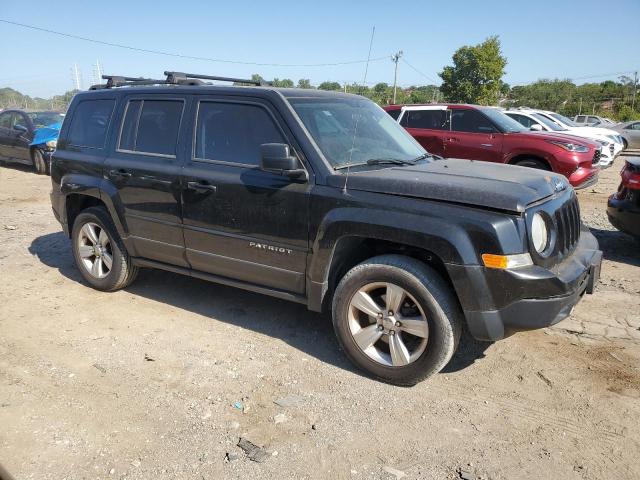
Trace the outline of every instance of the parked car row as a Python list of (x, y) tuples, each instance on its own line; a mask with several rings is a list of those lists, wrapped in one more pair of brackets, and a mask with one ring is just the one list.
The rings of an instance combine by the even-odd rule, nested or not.
[(36, 171), (41, 174), (48, 174), (50, 169), (51, 156), (56, 147), (58, 135), (64, 118), (64, 114), (52, 111), (30, 112), (14, 109), (0, 111), (0, 160), (12, 161), (33, 166)]
[(608, 118), (594, 115), (577, 115), (573, 117), (573, 122), (581, 126), (601, 126), (607, 128), (612, 126), (617, 123)]
[(427, 151), (445, 157), (487, 161), (528, 167), (560, 173), (566, 177), (574, 188), (584, 188), (597, 182), (601, 157), (601, 144), (586, 138), (567, 135), (562, 132), (533, 130), (520, 123), (496, 108), (471, 105), (449, 104), (434, 105), (390, 105), (384, 109), (417, 140)]
[(505, 114), (509, 116), (525, 126), (533, 130), (555, 132), (596, 141), (602, 146), (600, 162), (601, 167), (606, 168), (611, 166), (616, 156), (623, 150), (624, 146), (621, 138), (616, 132), (600, 129), (576, 126), (572, 123), (568, 123), (569, 119), (553, 112), (539, 110), (518, 108), (520, 109), (506, 110)]

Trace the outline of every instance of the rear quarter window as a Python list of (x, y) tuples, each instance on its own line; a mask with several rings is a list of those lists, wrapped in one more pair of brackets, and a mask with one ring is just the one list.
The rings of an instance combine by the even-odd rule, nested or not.
[(103, 149), (105, 144), (108, 127), (111, 121), (115, 104), (115, 100), (111, 99), (96, 99), (94, 100), (86, 100), (80, 101), (74, 110), (66, 140), (69, 145), (86, 148)]

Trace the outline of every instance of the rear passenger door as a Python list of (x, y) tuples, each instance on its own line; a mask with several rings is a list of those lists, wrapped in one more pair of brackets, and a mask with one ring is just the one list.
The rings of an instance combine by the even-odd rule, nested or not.
[(418, 110), (405, 110), (399, 123), (429, 152), (441, 156), (445, 156), (445, 138), (448, 134), (449, 126), (449, 112), (445, 106), (435, 106), (433, 107), (425, 107)]
[(185, 256), (182, 223), (180, 173), (186, 144), (183, 119), (190, 97), (173, 93), (169, 95), (126, 95), (119, 108), (121, 113), (114, 147), (104, 165), (104, 174), (117, 189), (117, 202), (123, 211), (133, 255), (179, 266), (188, 266)]
[(185, 166), (183, 183), (184, 229), (187, 257), (192, 267), (197, 270), (261, 286), (302, 294), (305, 289), (305, 271), (308, 246), (308, 206), (309, 184), (306, 178), (294, 179), (260, 169), (260, 145), (266, 143), (288, 143), (294, 156), (298, 151), (291, 134), (271, 104), (259, 99), (236, 99), (229, 97), (204, 97), (199, 100), (194, 120), (193, 151)]

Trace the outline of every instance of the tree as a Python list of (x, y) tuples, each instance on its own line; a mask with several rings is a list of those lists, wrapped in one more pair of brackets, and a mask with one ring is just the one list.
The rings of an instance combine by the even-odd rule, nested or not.
[(456, 51), (452, 58), (454, 66), (445, 66), (443, 70), (439, 75), (443, 80), (441, 91), (449, 101), (454, 102), (474, 103), (486, 105), (496, 104), (500, 96), (502, 85), (502, 79), (507, 61), (501, 53), (500, 42), (498, 36), (492, 36), (480, 44), (473, 46), (463, 46)]
[(297, 88), (309, 89), (313, 88), (311, 84), (309, 79), (299, 79), (297, 86)]
[(318, 87), (318, 89), (323, 90), (334, 91), (343, 89), (342, 88), (342, 86), (337, 82), (326, 81), (321, 83)]
[(282, 79), (274, 78), (271, 84), (275, 87), (287, 88), (291, 88), (294, 87), (294, 82), (290, 79)]

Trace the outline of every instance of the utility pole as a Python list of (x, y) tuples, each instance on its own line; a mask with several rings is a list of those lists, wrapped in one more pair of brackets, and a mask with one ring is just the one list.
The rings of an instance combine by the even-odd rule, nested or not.
[(103, 72), (99, 59), (96, 59), (96, 62), (93, 67), (93, 76), (94, 78), (93, 83), (96, 84), (100, 84), (102, 80), (102, 76)]
[(635, 105), (637, 89), (638, 79), (638, 71), (634, 72), (634, 87), (632, 101), (632, 109), (635, 109)]
[(578, 115), (582, 114), (581, 113), (582, 103), (582, 97), (580, 97), (579, 100), (579, 111)]
[(403, 56), (403, 51), (399, 51), (391, 57), (392, 61), (395, 63), (394, 74), (393, 98), (393, 104), (396, 104), (397, 86), (397, 72), (399, 59)]
[(80, 90), (80, 75), (77, 63), (74, 63), (74, 65), (72, 71), (72, 79), (74, 83), (74, 86), (75, 90)]

